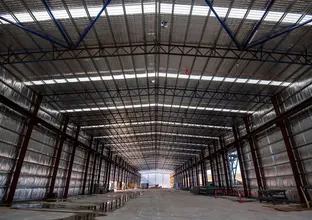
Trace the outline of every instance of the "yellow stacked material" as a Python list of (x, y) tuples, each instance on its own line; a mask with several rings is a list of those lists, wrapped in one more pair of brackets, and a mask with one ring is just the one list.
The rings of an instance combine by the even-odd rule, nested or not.
[(134, 183), (130, 183), (129, 186), (131, 189), (134, 189), (135, 185)]

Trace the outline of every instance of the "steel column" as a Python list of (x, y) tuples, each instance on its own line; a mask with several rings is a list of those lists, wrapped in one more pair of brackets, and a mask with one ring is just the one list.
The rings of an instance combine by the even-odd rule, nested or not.
[(203, 167), (204, 162), (202, 153), (201, 151), (200, 158), (201, 164), (200, 162), (201, 172), (202, 186), (205, 186), (205, 182), (204, 177), (205, 179), (204, 172), (204, 165)]
[(196, 156), (195, 158), (195, 167), (196, 181), (196, 185), (199, 186), (200, 186), (199, 181), (199, 175), (197, 161)]
[[(91, 180), (90, 194), (93, 194), (94, 192), (94, 181), (96, 169), (97, 161), (97, 154), (94, 154), (94, 160), (92, 173)], [(96, 152), (98, 152), (99, 144), (99, 142), (97, 142), (96, 145)]]
[(219, 167), (219, 161), (217, 149), (217, 142), (215, 139), (213, 142), (214, 149), (214, 153), (216, 160), (216, 167), (217, 171), (218, 183), (219, 187), (221, 187), (221, 179)]
[(190, 159), (190, 166), (192, 178), (192, 187), (196, 186), (195, 185), (194, 171), (194, 167), (192, 166), (193, 164), (192, 163), (192, 159)]
[(115, 188), (116, 177), (117, 163), (118, 157), (116, 154), (115, 159), (115, 163), (113, 175), (113, 182)]
[[(88, 151), (87, 159), (85, 167), (85, 169), (83, 183), (82, 191), (82, 195), (85, 195), (86, 181), (87, 183), (88, 174), (90, 159), (91, 154), (91, 150)], [(93, 139), (93, 137), (91, 137), (89, 147), (90, 145), (90, 149), (92, 149)]]
[[(98, 171), (97, 183), (99, 186), (100, 182), (100, 178), (101, 176), (102, 166), (103, 158), (100, 158), (99, 170)], [(103, 155), (104, 149), (104, 145), (102, 145), (101, 155)]]
[[(62, 133), (60, 136), (60, 141), (58, 144), (58, 148), (55, 150), (57, 151), (56, 156), (53, 167), (52, 175), (50, 185), (48, 194), (51, 195), (53, 194), (56, 180), (56, 178), (58, 170), (61, 157), (61, 155), (63, 148), (64, 140), (65, 142), (66, 138)], [(66, 115), (62, 131), (64, 133), (66, 133), (67, 128), (69, 120), (69, 117), (67, 116)]]
[(238, 133), (235, 126), (234, 128), (233, 126), (233, 133), (235, 141), (235, 144), (237, 152), (239, 163), (241, 174), (245, 197), (248, 197), (247, 180), (245, 174), (245, 169), (243, 160), (243, 156), (240, 141), (239, 143)]
[(213, 165), (213, 161), (214, 163), (212, 156), (210, 147), (208, 145), (208, 148), (210, 159), (209, 158), (211, 170), (212, 182), (213, 187), (215, 185), (214, 172), (213, 167), (214, 169)]
[[(255, 171), (258, 187), (258, 189), (260, 189), (264, 188), (264, 184), (262, 183), (262, 179), (264, 183), (264, 179), (261, 178), (259, 165), (256, 151), (257, 151), (256, 145), (255, 144), (254, 137), (250, 135), (248, 139), (251, 152), (252, 159)], [(250, 133), (250, 124), (248, 120), (248, 118), (244, 118), (244, 122), (247, 134), (249, 135)]]
[[(33, 119), (28, 119), (27, 124), (27, 128), (26, 132), (24, 136), (24, 139), (21, 146), (18, 159), (16, 163), (15, 169), (12, 180), (9, 190), (7, 201), (8, 206), (11, 206), (13, 202), (15, 193), (17, 187), (18, 181), (20, 175), (24, 160), (28, 147), (28, 146), (34, 126), (37, 124), (37, 121)], [(32, 114), (36, 116), (40, 108), (40, 106), (43, 97), (39, 94), (36, 98), (35, 104), (32, 108)], [(5, 105), (4, 101), (2, 103)]]
[[(305, 187), (301, 185), (303, 184), (302, 183), (300, 177), (300, 173), (298, 168), (297, 163), (290, 141), (285, 122), (284, 120), (283, 120), (278, 123), (277, 124), (277, 125), (280, 129), (282, 134), (285, 146), (289, 160), (290, 164), (293, 174), (296, 185), (297, 190), (300, 200), (300, 202), (305, 204), (305, 198), (303, 193), (302, 192), (301, 187)], [(276, 115), (279, 116), (282, 114), (278, 104), (278, 101), (276, 97), (274, 97), (273, 99), (272, 97), (272, 102)]]
[(223, 164), (224, 171), (225, 181), (226, 187), (229, 191), (230, 187), (228, 175), (229, 171), (228, 173), (228, 168), (227, 163), (228, 165), (226, 151), (224, 149), (224, 144), (222, 139), (220, 136), (219, 140), (220, 146), (222, 151), (221, 152)]
[(110, 178), (111, 170), (111, 164), (110, 160), (112, 159), (112, 154), (110, 148), (108, 151), (108, 156), (109, 160), (106, 161), (106, 168), (105, 175), (104, 180), (105, 178), (104, 187), (106, 191), (106, 193), (109, 189)]
[(69, 164), (69, 168), (68, 170), (66, 182), (65, 189), (63, 197), (64, 198), (66, 199), (68, 196), (69, 187), (70, 183), (71, 176), (73, 165), (74, 160), (75, 156), (76, 148), (77, 148), (79, 144), (78, 139), (80, 130), (80, 126), (77, 126), (75, 137), (72, 149), (70, 162)]
[(202, 158), (203, 162), (204, 176), (204, 186), (208, 186), (208, 182), (207, 171), (206, 162), (204, 154), (204, 151), (202, 151)]

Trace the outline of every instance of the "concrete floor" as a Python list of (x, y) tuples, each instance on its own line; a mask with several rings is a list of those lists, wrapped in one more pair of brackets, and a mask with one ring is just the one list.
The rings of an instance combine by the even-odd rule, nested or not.
[[(312, 210), (296, 212), (283, 212), (270, 208), (276, 206), (255, 202), (237, 203), (235, 197), (229, 197), (217, 198), (205, 196), (195, 195), (189, 192), (163, 189), (150, 189), (144, 191), (142, 196), (138, 192), (136, 198), (128, 200), (125, 204), (115, 210), (111, 211), (109, 208), (105, 214), (103, 208), (103, 203), (107, 202), (115, 204), (116, 198), (127, 195), (129, 198), (129, 193), (111, 193), (99, 195), (87, 196), (81, 196), (70, 198), (66, 201), (54, 202), (38, 202), (26, 203), (19, 209), (0, 208), (0, 220), (8, 219), (13, 220), (42, 220), (76, 220), (81, 218), (91, 220), (166, 220), (185, 220), (189, 219), (196, 220), (220, 220), (243, 220), (247, 219), (254, 220), (312, 220)], [(289, 207), (287, 204), (280, 207)]]
[(148, 190), (141, 196), (128, 202), (125, 206), (111, 213), (108, 213), (108, 216), (95, 218), (98, 220), (175, 220), (184, 220), (188, 219), (197, 220), (211, 219), (218, 220), (243, 220), (247, 219), (258, 220), (312, 220), (312, 211), (290, 212), (285, 212), (277, 211), (271, 208), (263, 207), (268, 205), (257, 202), (240, 203), (221, 198), (217, 198), (190, 194), (190, 192), (159, 189), (154, 190)]

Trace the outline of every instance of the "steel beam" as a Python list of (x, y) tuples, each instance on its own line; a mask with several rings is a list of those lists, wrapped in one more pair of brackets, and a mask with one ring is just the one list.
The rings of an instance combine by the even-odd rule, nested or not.
[(221, 189), (222, 184), (221, 186), (221, 177), (219, 167), (219, 158), (218, 158), (219, 156), (217, 150), (217, 142), (216, 139), (213, 143), (214, 149), (214, 154), (216, 162), (217, 175), (218, 179), (218, 184)]
[[(199, 178), (198, 165), (195, 166), (196, 181), (196, 185), (199, 186), (200, 186), (199, 182)], [(194, 158), (195, 161), (195, 164), (197, 164), (197, 161), (195, 156), (195, 160)]]
[(233, 134), (235, 141), (235, 145), (238, 157), (239, 163), (241, 174), (245, 197), (248, 197), (248, 188), (247, 181), (245, 173), (245, 169), (243, 157), (242, 149), (240, 141), (238, 136), (238, 132), (236, 127), (233, 127)]
[(224, 149), (224, 143), (222, 138), (220, 136), (219, 141), (221, 149), (221, 152), (220, 152), (222, 156), (223, 167), (224, 169), (225, 182), (227, 190), (229, 190), (231, 188), (229, 183), (228, 172), (229, 174), (228, 169), (227, 163), (228, 165), (227, 155), (226, 151)]
[(253, 28), (251, 32), (249, 34), (243, 46), (243, 48), (246, 48), (249, 43), (254, 36), (255, 33), (265, 18), (269, 12), (271, 8), (275, 1), (276, 0), (272, 0), (267, 4), (266, 9), (261, 18), (256, 24)]
[[(289, 160), (290, 164), (293, 174), (297, 190), (300, 200), (301, 203), (305, 204), (305, 196), (302, 191), (301, 187), (304, 188), (301, 181), (300, 176), (299, 168), (298, 168), (296, 159), (290, 142), (289, 135), (287, 131), (286, 125), (284, 120), (281, 121), (276, 124), (279, 128), (280, 128), (285, 146), (286, 150)], [(281, 116), (281, 114), (282, 114), (276, 97), (272, 99), (272, 103), (276, 114), (277, 116)]]
[(214, 9), (212, 3), (211, 4), (210, 0), (205, 0), (210, 9), (213, 13), (224, 29), (235, 44), (237, 48), (240, 48), (240, 44), (239, 43), (236, 39), (234, 35), (225, 22), (222, 20)]
[(312, 19), (310, 19), (306, 21), (295, 25), (285, 30), (273, 35), (267, 37), (251, 44), (247, 46), (247, 49), (260, 45), (266, 42), (276, 38), (285, 34), (289, 33), (294, 30), (301, 27), (306, 25), (312, 22)]
[[(91, 181), (90, 194), (93, 194), (94, 192), (94, 180), (96, 173), (95, 174), (96, 170), (97, 160), (97, 156), (95, 153), (94, 158), (93, 168), (92, 172)], [(99, 147), (99, 143), (97, 140), (96, 145), (96, 152), (98, 152)]]
[(62, 36), (66, 42), (69, 48), (70, 46), (71, 48), (71, 43), (67, 35), (61, 26), (61, 25), (57, 20), (54, 15), (51, 9), (46, 1), (47, 0), (42, 0), (43, 3), (46, 8), (48, 13), (57, 27)]
[(84, 30), (84, 31), (77, 43), (76, 42), (75, 47), (78, 47), (80, 44), (84, 39), (87, 35), (96, 22), (100, 17), (102, 13), (103, 13), (110, 2), (112, 0), (106, 0), (106, 2), (95, 18), (92, 20)]
[[(82, 195), (85, 195), (86, 183), (87, 183), (88, 173), (90, 160), (91, 152), (90, 150), (87, 153), (87, 159), (85, 167), (84, 175), (83, 184), (82, 191)], [(91, 147), (89, 148), (92, 149), (93, 139), (93, 137), (91, 137), (89, 146)]]
[(209, 146), (208, 145), (208, 150), (210, 158), (209, 158), (211, 170), (212, 182), (213, 185), (215, 185), (214, 171), (213, 167), (214, 169), (213, 165), (213, 161), (214, 163), (213, 158), (211, 152), (211, 150)]
[(53, 44), (66, 48), (68, 46), (59, 41), (51, 37), (30, 29), (18, 23), (16, 23), (12, 21), (1, 16), (0, 15), (0, 20), (4, 21), (10, 24), (15, 26), (16, 27), (21, 29), (43, 39), (48, 41)]
[(37, 62), (52, 61), (69, 60), (112, 57), (132, 56), (141, 55), (171, 55), (196, 57), (238, 60), (280, 63), (304, 65), (312, 66), (312, 54), (308, 54), (305, 52), (291, 53), (293, 52), (263, 50), (262, 48), (256, 49), (242, 49), (232, 48), (210, 47), (187, 45), (161, 44), (138, 44), (136, 45), (109, 46), (105, 47), (79, 48), (75, 49), (58, 49), (56, 48), (44, 50), (30, 51), (10, 51), (0, 54), (0, 65)]
[[(105, 178), (104, 187), (106, 191), (106, 193), (109, 189), (110, 178), (111, 168), (111, 164), (109, 160), (106, 161), (106, 165)], [(110, 148), (108, 151), (108, 156), (111, 160), (112, 158), (112, 154)]]
[[(100, 184), (100, 180), (102, 168), (103, 158), (100, 158), (99, 168), (97, 180), (97, 184), (99, 185)], [(104, 152), (104, 145), (102, 145), (101, 154), (102, 156)]]
[(117, 163), (118, 157), (116, 154), (115, 159), (115, 163), (113, 175), (113, 180), (114, 186), (115, 188), (116, 176), (117, 165), (118, 161)]
[[(34, 126), (37, 124), (37, 121), (31, 118), (28, 118), (27, 122), (27, 129), (19, 152), (19, 156), (15, 166), (15, 168), (11, 184), (10, 185), (7, 201), (8, 206), (11, 206), (13, 202), (15, 193), (23, 164), (28, 147), (28, 146)], [(32, 110), (31, 114), (36, 116), (40, 108), (40, 105), (43, 97), (40, 95), (36, 97), (36, 98), (34, 106), (32, 106)], [(7, 104), (1, 100), (0, 100), (3, 105)]]
[[(56, 150), (57, 151), (55, 160), (53, 166), (52, 176), (51, 180), (48, 194), (51, 195), (53, 194), (56, 180), (56, 178), (58, 170), (61, 157), (62, 152), (63, 150), (63, 146), (66, 139), (66, 138), (62, 133), (60, 136), (60, 141)], [(69, 121), (69, 117), (66, 116), (65, 119), (62, 131), (64, 133), (66, 133), (67, 128)]]
[(68, 172), (67, 175), (65, 188), (63, 198), (67, 199), (69, 190), (70, 183), (72, 171), (74, 159), (75, 158), (76, 148), (77, 148), (79, 144), (78, 139), (80, 130), (80, 126), (77, 126), (76, 131), (75, 137), (72, 149), (71, 156), (69, 164)]
[(251, 152), (251, 155), (253, 163), (256, 176), (257, 181), (258, 189), (263, 189), (264, 187), (264, 186), (262, 182), (263, 181), (265, 180), (261, 177), (260, 173), (260, 169), (258, 161), (257, 152), (257, 148), (255, 143), (254, 138), (253, 136), (249, 135), (251, 130), (250, 128), (250, 124), (248, 120), (248, 118), (244, 118), (244, 122), (246, 130), (246, 131), (249, 136), (248, 140)]
[(68, 92), (53, 94), (45, 94), (47, 103), (53, 102), (57, 103), (72, 102), (79, 102), (82, 100), (91, 101), (95, 101), (105, 99), (118, 99), (121, 97), (144, 97), (154, 95), (159, 95), (171, 97), (176, 97), (197, 99), (202, 100), (212, 100), (210, 99), (218, 100), (233, 101), (247, 103), (258, 103), (271, 104), (271, 94), (258, 94), (238, 92), (229, 92), (223, 91), (209, 90), (197, 89), (196, 91), (192, 90), (188, 90), (184, 88), (164, 87), (160, 87), (154, 88), (150, 88), (146, 87), (112, 90), (95, 90), (72, 92)]
[(190, 159), (190, 170), (192, 178), (191, 177), (192, 181), (192, 187), (196, 186), (195, 185), (194, 171), (194, 167), (192, 165), (192, 159)]

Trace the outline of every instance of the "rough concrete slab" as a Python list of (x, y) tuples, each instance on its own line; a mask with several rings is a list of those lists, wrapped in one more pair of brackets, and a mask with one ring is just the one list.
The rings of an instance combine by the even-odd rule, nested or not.
[(188, 192), (159, 189), (145, 191), (144, 195), (132, 200), (131, 200), (123, 207), (111, 213), (104, 217), (97, 217), (96, 220), (153, 220), (183, 220), (187, 219), (198, 220), (219, 220), (223, 219), (230, 220), (246, 220), (244, 219), (261, 220), (311, 220), (312, 211), (290, 212), (281, 212), (267, 207), (257, 202), (238, 203), (226, 199), (195, 195)]
[(0, 208), (0, 220), (54, 220), (66, 218), (70, 217), (74, 215), (73, 213), (60, 213), (56, 212), (36, 211), (18, 210), (14, 209), (6, 208), (2, 207), (4, 208)]

